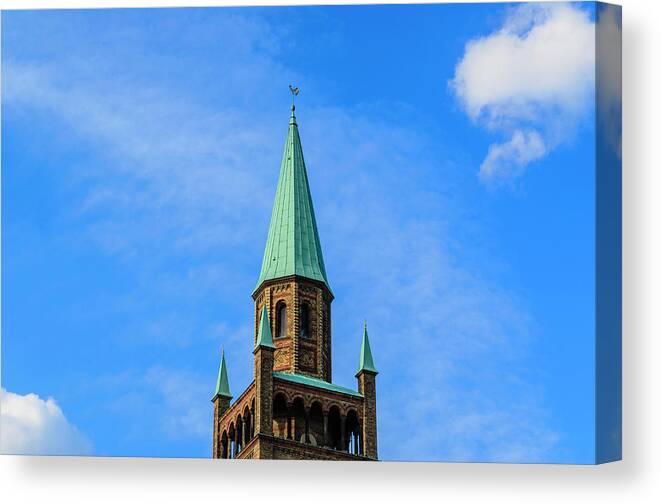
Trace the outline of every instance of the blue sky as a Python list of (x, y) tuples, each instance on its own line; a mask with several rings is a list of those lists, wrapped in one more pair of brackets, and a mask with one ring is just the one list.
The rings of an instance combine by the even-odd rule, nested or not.
[[(594, 6), (553, 6), (473, 5), (3, 12), (2, 19), (2, 404), (14, 404), (12, 422), (22, 441), (15, 451), (112, 455), (207, 457), (211, 448), (211, 397), (222, 344), (226, 350), (231, 389), (237, 396), (252, 379), (252, 290), (259, 272), (289, 115), (289, 83), (301, 86), (297, 114), (330, 284), (335, 294), (333, 329), (334, 382), (353, 387), (363, 319), (367, 320), (378, 369), (379, 454), (381, 459), (552, 462), (592, 462), (594, 455), (594, 61), (579, 37), (594, 34)], [(47, 432), (34, 432), (20, 423), (21, 412), (32, 409), (47, 417)], [(568, 26), (577, 40), (558, 35)], [(568, 54), (563, 43), (582, 48)]]

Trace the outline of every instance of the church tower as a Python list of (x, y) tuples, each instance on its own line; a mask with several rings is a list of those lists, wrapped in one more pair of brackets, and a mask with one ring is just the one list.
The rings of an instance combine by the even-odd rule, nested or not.
[[(331, 332), (331, 305), (334, 298), (327, 277), (293, 103), (260, 275), (252, 295), (254, 303), (254, 380), (232, 404), (225, 359), (223, 352), (214, 398), (213, 458), (311, 459), (332, 460), (374, 460), (378, 459), (376, 420), (376, 375), (366, 325), (363, 330), (356, 391), (332, 383)], [(298, 94), (298, 88), (290, 88), (293, 94)]]

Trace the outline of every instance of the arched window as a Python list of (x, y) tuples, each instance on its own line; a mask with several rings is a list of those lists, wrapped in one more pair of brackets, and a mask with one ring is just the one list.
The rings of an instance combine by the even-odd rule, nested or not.
[(309, 308), (307, 303), (302, 303), (301, 305), (299, 318), (300, 328), (300, 337), (305, 338), (310, 338), (311, 336), (310, 330), (309, 315)]
[(344, 445), (341, 449), (355, 455), (359, 455), (363, 453), (360, 429), (360, 426), (357, 414), (354, 410), (350, 410), (347, 415), (345, 421), (345, 436)]
[(282, 438), (291, 439), (290, 422), (290, 414), (286, 398), (283, 394), (279, 393), (275, 395), (275, 396), (272, 406), (273, 430), (273, 435)]
[(229, 428), (228, 451), (228, 458), (233, 460), (236, 456), (237, 452), (236, 447), (237, 449), (236, 440), (236, 431), (233, 423), (231, 423)]
[(220, 458), (225, 459), (229, 458), (228, 442), (228, 438), (227, 431), (223, 431), (221, 439), (221, 453)]
[(316, 401), (310, 406), (308, 425), (308, 437), (310, 444), (317, 446), (325, 446), (326, 441), (324, 438), (324, 413), (320, 402)]
[(338, 450), (342, 450), (342, 437), (341, 433), (342, 431), (341, 426), (342, 420), (340, 412), (337, 406), (332, 406), (329, 411), (328, 416), (327, 445), (330, 448)]
[(236, 429), (235, 450), (237, 455), (242, 451), (244, 443), (243, 434), (243, 420), (241, 415), (239, 415), (237, 421), (236, 425)]
[(276, 337), (281, 338), (286, 337), (287, 333), (287, 319), (286, 304), (283, 302), (279, 302), (276, 307)]
[(294, 440), (303, 443), (307, 442), (307, 416), (304, 403), (302, 398), (298, 397), (293, 400), (291, 412), (291, 427), (292, 435)]

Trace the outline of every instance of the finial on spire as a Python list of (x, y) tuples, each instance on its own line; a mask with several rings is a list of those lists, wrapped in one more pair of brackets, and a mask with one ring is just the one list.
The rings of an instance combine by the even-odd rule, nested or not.
[(292, 113), (295, 109), (295, 97), (299, 94), (300, 90), (300, 88), (299, 87), (295, 87), (290, 84), (289, 87), (290, 91), (292, 95)]

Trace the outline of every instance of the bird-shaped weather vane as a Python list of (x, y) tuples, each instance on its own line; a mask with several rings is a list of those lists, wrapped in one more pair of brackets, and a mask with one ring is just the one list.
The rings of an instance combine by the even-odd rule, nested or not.
[(295, 87), (290, 84), (289, 87), (290, 90), (292, 94), (292, 110), (296, 109), (295, 108), (295, 104), (294, 101), (296, 96), (299, 94), (300, 90), (300, 88), (299, 87)]

